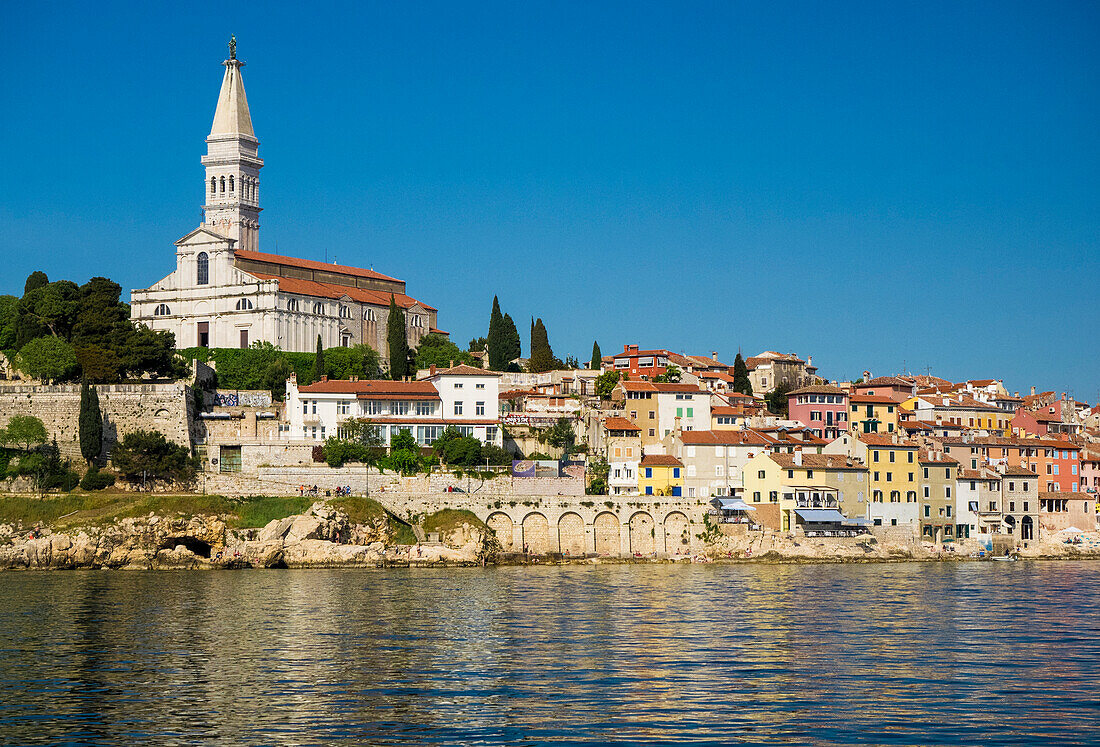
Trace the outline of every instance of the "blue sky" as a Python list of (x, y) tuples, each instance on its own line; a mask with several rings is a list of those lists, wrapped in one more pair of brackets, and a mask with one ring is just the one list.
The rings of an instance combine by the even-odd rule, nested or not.
[(129, 288), (149, 286), (174, 268), (173, 241), (199, 224), (203, 181), (200, 159), (213, 114), (228, 37), (235, 33), (261, 155), (261, 249), (370, 267), (403, 278), (412, 294), (440, 308), (440, 324), (461, 344), (485, 331), (494, 293), (525, 335), (531, 315), (544, 318), (556, 354), (588, 357), (594, 337), (607, 354), (628, 343), (731, 358), (771, 349), (810, 355), (828, 378), (927, 370), (951, 379), (1003, 377), (1009, 389), (1057, 389), (1094, 402), (1100, 395), (1100, 346), (1096, 341), (1100, 227), (1100, 5), (1084, 3), (439, 3), (183, 4), (8, 3), (0, 33), (0, 131), (6, 150), (0, 177), (0, 292), (20, 294), (25, 276), (35, 269), (80, 281), (101, 273)]

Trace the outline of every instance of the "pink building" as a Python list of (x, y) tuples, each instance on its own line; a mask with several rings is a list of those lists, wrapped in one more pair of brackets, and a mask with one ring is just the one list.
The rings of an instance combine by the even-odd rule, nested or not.
[(828, 440), (835, 439), (848, 428), (848, 396), (845, 391), (833, 386), (825, 385), (812, 385), (791, 391), (788, 395), (789, 418), (798, 421), (811, 430), (815, 436)]

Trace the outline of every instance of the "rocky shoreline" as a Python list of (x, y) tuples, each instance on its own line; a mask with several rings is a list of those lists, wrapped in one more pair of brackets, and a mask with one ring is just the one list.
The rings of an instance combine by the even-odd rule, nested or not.
[[(261, 529), (233, 529), (219, 516), (171, 517), (155, 515), (120, 519), (110, 524), (57, 531), (43, 527), (28, 530), (19, 525), (0, 525), (0, 570), (95, 569), (147, 570), (155, 569), (340, 568), (554, 564), (571, 563), (702, 562), (733, 563), (833, 563), (975, 561), (964, 545), (958, 552), (937, 551), (918, 544), (892, 544), (869, 537), (841, 539), (799, 538), (770, 533), (714, 538), (701, 553), (670, 558), (583, 558), (501, 553), (494, 537), (467, 527), (445, 535), (440, 542), (397, 545), (392, 542), (384, 521), (365, 524), (351, 522), (345, 513), (319, 501), (303, 513), (271, 521)], [(1100, 551), (1056, 542), (1034, 543), (1017, 554), (1022, 559), (1100, 559)]]

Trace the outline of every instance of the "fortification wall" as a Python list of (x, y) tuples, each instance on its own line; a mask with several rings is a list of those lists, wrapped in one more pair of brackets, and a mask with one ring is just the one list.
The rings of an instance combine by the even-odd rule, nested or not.
[[(108, 453), (117, 441), (129, 432), (140, 429), (161, 431), (170, 441), (191, 447), (189, 409), (191, 405), (190, 387), (183, 383), (166, 384), (125, 384), (96, 386), (104, 421), (104, 452)], [(0, 389), (0, 426), (4, 426), (13, 415), (32, 415), (42, 420), (51, 439), (55, 438), (64, 457), (80, 460), (79, 434), (80, 385), (2, 385)]]

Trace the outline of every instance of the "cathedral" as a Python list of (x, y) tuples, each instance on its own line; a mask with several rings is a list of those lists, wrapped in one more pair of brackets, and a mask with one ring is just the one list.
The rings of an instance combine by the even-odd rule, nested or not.
[(241, 74), (244, 63), (236, 58), (236, 41), (232, 40), (210, 134), (206, 139), (203, 224), (176, 242), (176, 269), (150, 288), (131, 291), (131, 319), (153, 329), (174, 332), (177, 347), (248, 347), (252, 342), (267, 341), (286, 351), (313, 352), (319, 335), (325, 348), (366, 344), (388, 356), (387, 323), (391, 294), (404, 313), (408, 342), (413, 348), (427, 332), (446, 334), (435, 328), (438, 310), (407, 295), (405, 282), (371, 270), (271, 254), (259, 251), (259, 172), (262, 167)]

